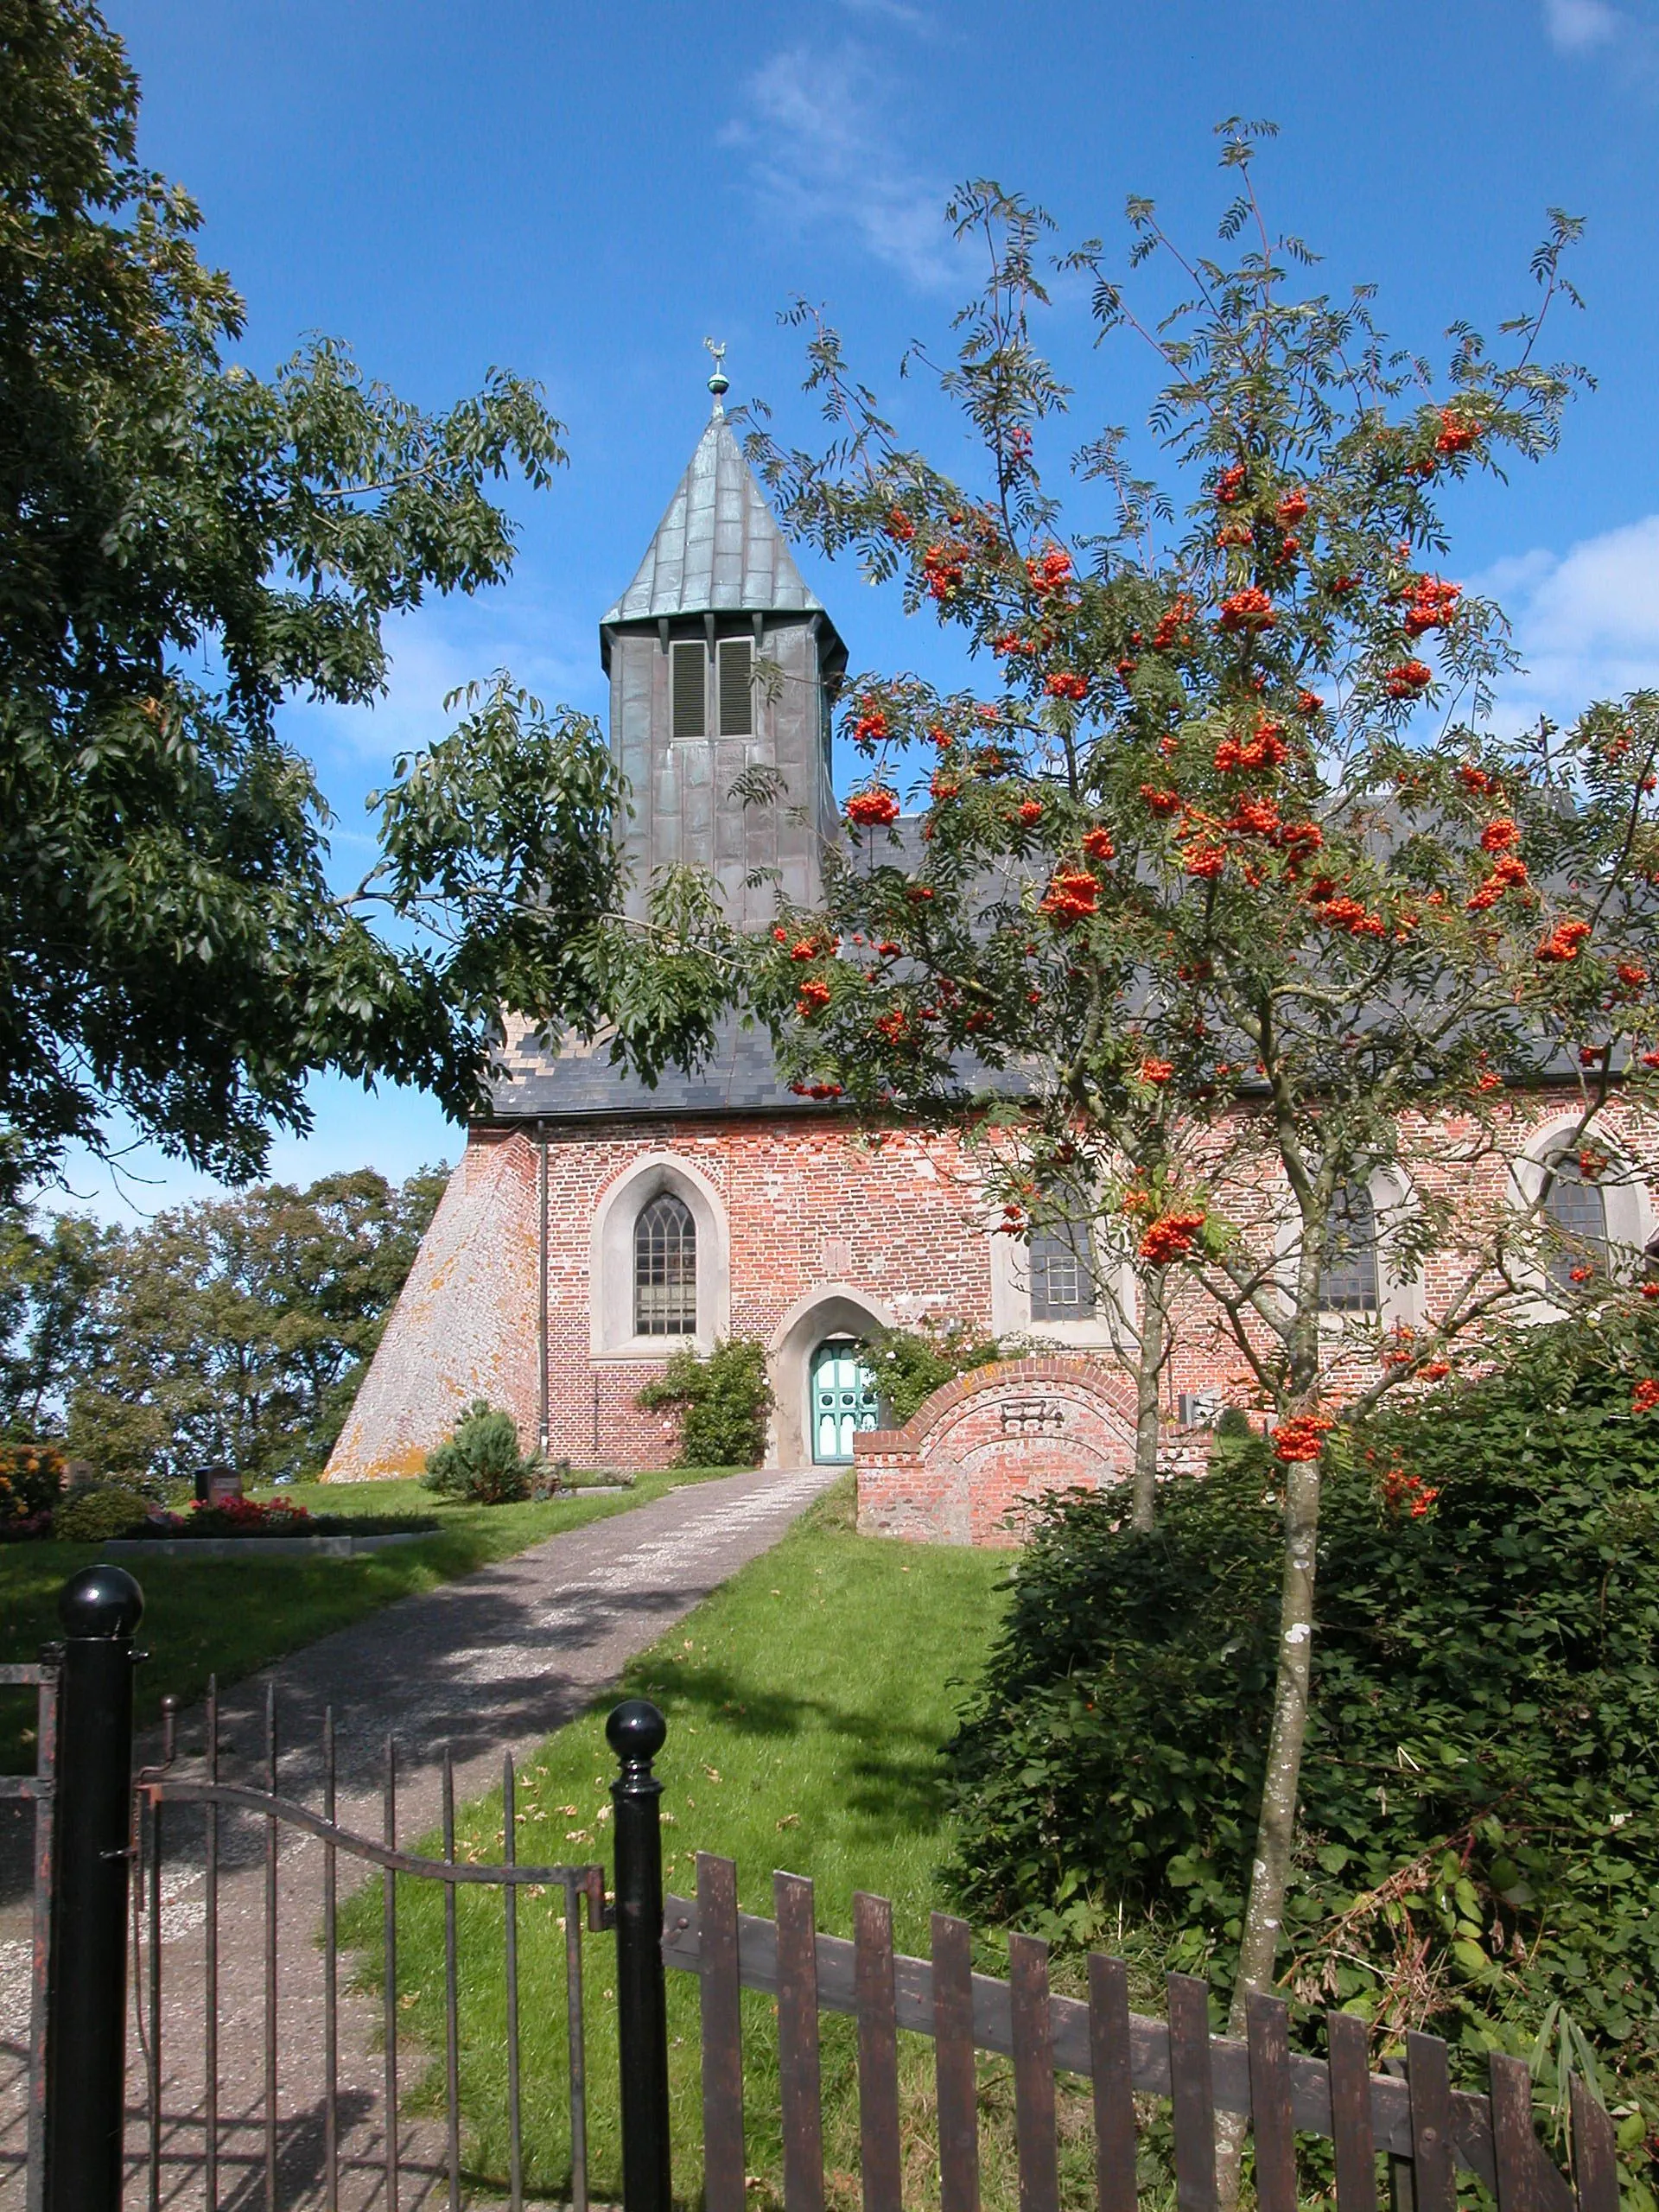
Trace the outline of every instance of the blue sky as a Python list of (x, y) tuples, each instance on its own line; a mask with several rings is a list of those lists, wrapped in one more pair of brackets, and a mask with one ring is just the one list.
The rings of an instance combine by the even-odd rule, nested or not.
[[(1553, 204), (1589, 219), (1573, 272), (1588, 303), (1553, 336), (1597, 375), (1553, 461), (1461, 498), (1448, 574), (1498, 583), (1530, 666), (1511, 707), (1553, 709), (1659, 677), (1659, 413), (1653, 403), (1659, 319), (1659, 6), (1655, 0), (1095, 0), (1095, 5), (884, 0), (771, 5), (348, 0), (108, 0), (144, 85), (141, 150), (200, 201), (205, 254), (229, 270), (250, 304), (244, 357), (267, 372), (310, 329), (346, 338), (367, 371), (431, 406), (462, 395), (497, 363), (539, 378), (567, 429), (571, 464), (550, 494), (517, 502), (522, 548), (512, 582), (475, 603), (435, 603), (399, 626), (390, 696), (372, 713), (289, 709), (288, 734), (313, 755), (337, 813), (336, 870), (353, 877), (369, 855), (362, 804), (397, 750), (441, 734), (445, 690), (503, 664), (545, 698), (603, 712), (596, 618), (631, 575), (706, 415), (704, 334), (725, 340), (735, 402), (766, 398), (786, 435), (810, 442), (798, 340), (777, 314), (798, 293), (823, 304), (906, 431), (949, 464), (957, 433), (921, 385), (896, 383), (897, 357), (912, 337), (941, 342), (968, 276), (939, 219), (951, 183), (987, 175), (1045, 203), (1066, 243), (1093, 233), (1120, 245), (1125, 195), (1146, 192), (1186, 243), (1204, 250), (1223, 200), (1211, 126), (1228, 113), (1273, 117), (1281, 131), (1257, 171), (1271, 218), (1321, 250), (1326, 284), (1376, 280), (1385, 327), (1434, 354), (1453, 315), (1490, 330), (1529, 298), (1526, 259)], [(275, 1142), (271, 1170), (289, 1179), (370, 1162), (395, 1175), (458, 1150), (461, 1134), (425, 1099), (321, 1083), (313, 1136)], [(1076, 394), (1075, 432), (1138, 418), (1147, 377), (1125, 340), (1093, 351), (1084, 293), (1061, 289), (1047, 337)], [(861, 664), (943, 670), (935, 636), (847, 572), (802, 561)], [(119, 1179), (78, 1160), (71, 1189), (99, 1211), (126, 1217), (212, 1187), (142, 1148)]]

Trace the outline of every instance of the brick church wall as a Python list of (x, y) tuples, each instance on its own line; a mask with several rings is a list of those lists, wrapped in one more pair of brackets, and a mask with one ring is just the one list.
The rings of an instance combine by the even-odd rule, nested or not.
[[(639, 1411), (633, 1399), (664, 1359), (595, 1353), (592, 1274), (594, 1217), (607, 1192), (642, 1160), (681, 1161), (719, 1196), (729, 1243), (729, 1332), (776, 1346), (785, 1326), (817, 1293), (846, 1292), (835, 1325), (849, 1326), (848, 1301), (859, 1302), (874, 1325), (957, 1317), (983, 1331), (994, 1327), (988, 1217), (976, 1167), (950, 1137), (907, 1131), (866, 1133), (836, 1115), (780, 1113), (595, 1118), (549, 1125), (549, 1450), (575, 1463), (637, 1470), (672, 1455), (672, 1424)], [(465, 1402), (480, 1395), (512, 1409), (527, 1446), (536, 1440), (538, 1418), (537, 1145), (532, 1124), (474, 1128), (327, 1470), (331, 1480), (414, 1472)], [(1570, 1092), (1516, 1101), (1515, 1142), (1471, 1161), (1457, 1155), (1474, 1133), (1447, 1122), (1436, 1133), (1443, 1163), (1413, 1168), (1422, 1188), (1446, 1187), (1465, 1214), (1508, 1204), (1507, 1152), (1573, 1109)], [(1250, 1385), (1240, 1351), (1196, 1292), (1177, 1300), (1175, 1352), (1164, 1376), (1173, 1452), (1183, 1446), (1172, 1427), (1179, 1393), (1205, 1393), (1219, 1402), (1245, 1402)], [(1602, 1138), (1640, 1161), (1653, 1149), (1653, 1133), (1616, 1101)], [(1454, 1291), (1454, 1262), (1433, 1259), (1418, 1298), (1438, 1308)], [(1656, 1211), (1648, 1187), (1628, 1198), (1638, 1244), (1650, 1233)], [(1231, 1189), (1223, 1195), (1235, 1218), (1271, 1206), (1271, 1194)]]
[[(548, 1128), (549, 1452), (578, 1465), (636, 1469), (662, 1465), (672, 1451), (672, 1424), (636, 1408), (634, 1397), (665, 1360), (594, 1355), (591, 1226), (606, 1191), (636, 1162), (652, 1158), (679, 1160), (715, 1187), (725, 1207), (730, 1243), (729, 1333), (771, 1342), (791, 1310), (809, 1293), (845, 1286), (899, 1326), (955, 1315), (983, 1330), (990, 1325), (989, 1258), (977, 1181), (952, 1141), (899, 1132), (869, 1139), (828, 1116), (779, 1115), (742, 1119), (622, 1121)], [(327, 1471), (328, 1480), (414, 1471), (467, 1401), (480, 1394), (513, 1411), (524, 1444), (535, 1441), (538, 1422), (536, 1141), (530, 1130), (474, 1129)]]
[(859, 1532), (950, 1544), (1015, 1545), (1032, 1506), (1057, 1491), (1094, 1490), (1125, 1482), (1133, 1471), (1135, 1417), (1133, 1393), (1124, 1376), (1093, 1360), (1042, 1356), (998, 1363), (963, 1376), (935, 1393), (902, 1430), (862, 1433), (855, 1439)]

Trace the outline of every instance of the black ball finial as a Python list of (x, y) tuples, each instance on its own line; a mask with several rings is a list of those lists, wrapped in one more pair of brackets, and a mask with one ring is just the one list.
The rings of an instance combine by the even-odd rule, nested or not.
[(649, 1765), (665, 1744), (667, 1724), (659, 1710), (648, 1700), (630, 1698), (614, 1707), (606, 1721), (606, 1737), (615, 1756), (626, 1766)]
[(60, 1592), (58, 1605), (59, 1618), (67, 1636), (78, 1638), (116, 1638), (132, 1636), (142, 1618), (145, 1606), (142, 1589), (133, 1576), (118, 1566), (99, 1563), (73, 1576)]

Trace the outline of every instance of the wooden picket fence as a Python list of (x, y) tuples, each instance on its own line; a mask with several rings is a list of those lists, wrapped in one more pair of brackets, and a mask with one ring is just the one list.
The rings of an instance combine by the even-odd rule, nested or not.
[[(817, 1933), (811, 1881), (780, 1872), (774, 1877), (774, 1921), (738, 1912), (735, 1862), (700, 1853), (696, 1899), (665, 1899), (664, 1963), (700, 1975), (705, 2181), (708, 2212), (746, 2212), (741, 1989), (776, 1998), (785, 2197), (788, 2212), (822, 2212), (824, 2196), (819, 2056), (819, 2013), (849, 2014), (856, 2020), (862, 2198), (865, 2212), (901, 2212), (898, 2030), (930, 2037), (935, 2044), (941, 2212), (979, 2212), (976, 2051), (1012, 2058), (1020, 2212), (1059, 2212), (1056, 2072), (1091, 2082), (1098, 2212), (1136, 2212), (1136, 2096), (1171, 2104), (1178, 2212), (1217, 2212), (1216, 2113), (1248, 2114), (1254, 2135), (1255, 2196), (1262, 2212), (1295, 2212), (1297, 2133), (1333, 2143), (1338, 2212), (1377, 2212), (1379, 2153), (1389, 2158), (1395, 2201), (1421, 2212), (1457, 2212), (1456, 2169), (1475, 2175), (1505, 2212), (1574, 2212), (1576, 2196), (1535, 2134), (1529, 2071), (1522, 2061), (1493, 2054), (1489, 2096), (1452, 2089), (1444, 2042), (1411, 2034), (1402, 2075), (1371, 2075), (1364, 2023), (1342, 2012), (1326, 2014), (1326, 2058), (1291, 2052), (1287, 2005), (1272, 1998), (1251, 2000), (1246, 2043), (1211, 2035), (1208, 1984), (1197, 1977), (1169, 1976), (1167, 2023), (1130, 2013), (1124, 1962), (1091, 1955), (1086, 2001), (1050, 1994), (1046, 1942), (1012, 1936), (1007, 1983), (971, 1971), (969, 1925), (944, 1914), (932, 1916), (931, 1961), (894, 1955), (889, 1901), (858, 1894), (852, 1942)], [(1605, 2111), (1581, 2080), (1572, 2081), (1570, 2107), (1578, 2212), (1619, 2212), (1613, 2128)]]

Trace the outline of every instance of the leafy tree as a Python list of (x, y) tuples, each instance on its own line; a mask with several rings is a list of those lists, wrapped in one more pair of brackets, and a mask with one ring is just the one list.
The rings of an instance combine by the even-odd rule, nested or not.
[(62, 1433), (67, 1394), (96, 1363), (102, 1344), (94, 1301), (117, 1237), (82, 1216), (58, 1215), (41, 1227), (27, 1211), (13, 1209), (0, 1212), (0, 1434), (22, 1440)]
[(426, 412), (365, 378), (340, 342), (314, 339), (268, 379), (227, 357), (245, 316), (229, 279), (197, 259), (194, 203), (137, 157), (137, 86), (123, 48), (90, 0), (0, 0), (0, 104), (10, 122), (0, 158), (0, 1197), (48, 1175), (69, 1140), (99, 1147), (112, 1106), (165, 1148), (233, 1183), (259, 1173), (271, 1123), (304, 1128), (306, 1077), (320, 1067), (428, 1084), (458, 1116), (476, 1104), (501, 1008), (592, 1034), (607, 990), (621, 998), (620, 1044), (660, 1027), (661, 1004), (629, 1020), (620, 945), (599, 942), (620, 905), (611, 823), (622, 794), (601, 733), (587, 717), (547, 714), (504, 677), (472, 693), (453, 735), (400, 769), (383, 810), (381, 859), (353, 894), (336, 895), (327, 880), (327, 811), (308, 765), (277, 735), (278, 709), (295, 694), (353, 705), (374, 699), (386, 680), (383, 621), (435, 593), (474, 592), (508, 574), (514, 533), (492, 490), (515, 473), (539, 489), (564, 455), (537, 389), (503, 371), (448, 411)]
[(875, 1382), (880, 1402), (891, 1426), (900, 1427), (906, 1423), (932, 1393), (961, 1374), (995, 1361), (1002, 1355), (1002, 1348), (995, 1338), (985, 1338), (955, 1319), (941, 1326), (926, 1323), (916, 1332), (897, 1329), (878, 1332), (866, 1349), (863, 1357)]
[(758, 1465), (766, 1453), (767, 1418), (774, 1402), (766, 1375), (765, 1346), (756, 1339), (721, 1340), (706, 1357), (688, 1347), (671, 1355), (660, 1376), (638, 1392), (637, 1402), (644, 1409), (676, 1408), (683, 1413), (677, 1464), (695, 1467)]
[(442, 1170), (423, 1170), (398, 1189), (367, 1169), (325, 1178), (303, 1191), (278, 1184), (162, 1213), (149, 1226), (107, 1243), (92, 1320), (100, 1354), (69, 1396), (69, 1447), (103, 1467), (185, 1476), (207, 1461), (224, 1459), (251, 1479), (317, 1471), (336, 1437), (444, 1185)]
[[(830, 329), (810, 316), (810, 374), (836, 440), (824, 458), (752, 441), (794, 528), (955, 628), (995, 680), (947, 696), (911, 677), (854, 684), (846, 718), (871, 772), (846, 804), (853, 850), (828, 881), (825, 906), (731, 954), (807, 1088), (959, 1128), (979, 1149), (1009, 1235), (1084, 1221), (1170, 1289), (1181, 1325), (1218, 1329), (1236, 1351), (1243, 1390), (1273, 1415), (1284, 1484), (1275, 1675), (1234, 2005), (1273, 1981), (1290, 1879), (1311, 1681), (1322, 1444), (1338, 1408), (1435, 1376), (1572, 1268), (1591, 1286), (1596, 1265), (1547, 1205), (1554, 1170), (1535, 1175), (1518, 1210), (1486, 1163), (1519, 1163), (1540, 1080), (1573, 1083), (1573, 1173), (1611, 1184), (1638, 1173), (1654, 1065), (1659, 698), (1643, 695), (1510, 740), (1491, 726), (1491, 689), (1512, 658), (1499, 609), (1440, 574), (1447, 488), (1552, 448), (1574, 374), (1536, 358), (1576, 223), (1558, 214), (1535, 264), (1540, 300), (1492, 351), (1460, 325), (1442, 377), (1385, 339), (1364, 287), (1345, 300), (1293, 287), (1308, 250), (1268, 230), (1251, 183), (1252, 130), (1225, 125), (1224, 162), (1238, 189), (1222, 224), (1223, 258), (1185, 259), (1144, 201), (1130, 202), (1134, 264), (1170, 270), (1172, 294), (1136, 311), (1091, 243), (1062, 264), (1093, 278), (1101, 334), (1132, 334), (1164, 377), (1150, 421), (1183, 497), (1131, 474), (1123, 433), (1106, 428), (1074, 455), (1088, 508), (1068, 538), (1040, 458), (1068, 397), (1034, 343), (1046, 217), (991, 184), (964, 188), (952, 213), (988, 253), (989, 282), (957, 319), (956, 355), (938, 373), (983, 457), (978, 482), (963, 486), (900, 443)], [(1389, 1268), (1410, 1279), (1437, 1260), (1423, 1327), (1385, 1344), (1373, 1319), (1334, 1331), (1321, 1309), (1350, 1192), (1382, 1169), (1405, 1193), (1386, 1224)], [(897, 842), (901, 784), (925, 747), (920, 847)], [(1602, 1133), (1615, 1099), (1624, 1142)]]
[[(1580, 2036), (1659, 2114), (1659, 2041), (1646, 1995), (1659, 1972), (1659, 1777), (1655, 1626), (1659, 1612), (1659, 1424), (1637, 1408), (1659, 1369), (1659, 1328), (1652, 1303), (1626, 1291), (1570, 1319), (1500, 1338), (1491, 1373), (1382, 1410), (1332, 1452), (1322, 1508), (1309, 1758), (1281, 1979), (1311, 2038), (1325, 2005), (1357, 2009), (1390, 2043), (1417, 2028), (1446, 2036), (1469, 2056)], [(952, 1884), (970, 1910), (1031, 1918), (1073, 1940), (1094, 1941), (1122, 1910), (1152, 1915), (1176, 1957), (1226, 1980), (1244, 1909), (1273, 1700), (1284, 1468), (1259, 1436), (1219, 1446), (1207, 1479), (1174, 1483), (1155, 1535), (1125, 1530), (1109, 1499), (1057, 1504), (1024, 1557), (998, 1647), (950, 1756), (958, 1824)]]

